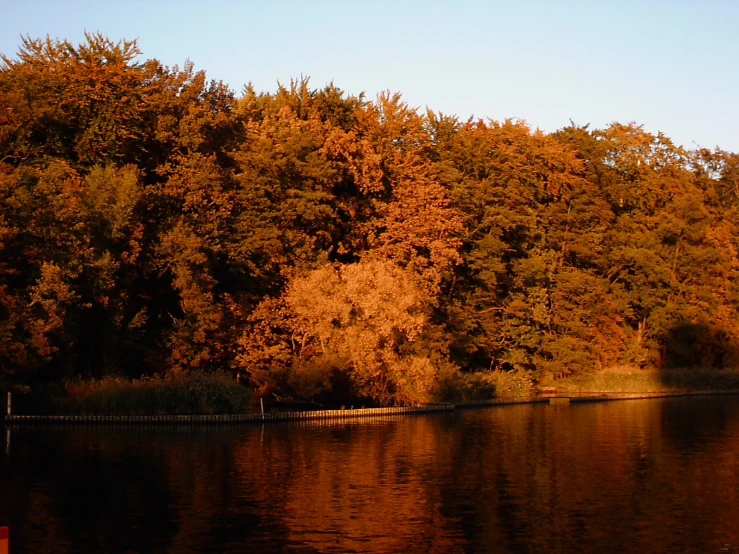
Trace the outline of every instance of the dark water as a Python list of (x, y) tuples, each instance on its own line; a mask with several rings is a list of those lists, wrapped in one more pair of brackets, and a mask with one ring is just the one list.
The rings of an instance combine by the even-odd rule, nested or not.
[(11, 552), (333, 552), (722, 552), (739, 550), (739, 397), (710, 397), (565, 406), (517, 406), (367, 423), (329, 426), (206, 427), (157, 429), (11, 428), (5, 454), (0, 454), (0, 525), (10, 525)]

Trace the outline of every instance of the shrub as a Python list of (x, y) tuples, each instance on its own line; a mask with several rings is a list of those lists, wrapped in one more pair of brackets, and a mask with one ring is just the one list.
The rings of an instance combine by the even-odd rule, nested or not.
[(486, 400), (498, 397), (531, 396), (534, 392), (534, 384), (531, 378), (526, 372), (514, 371), (509, 372), (499, 371), (480, 371), (482, 372), (466, 373), (452, 372), (441, 375), (440, 390), (444, 401), (469, 401)]
[(98, 380), (67, 383), (64, 395), (58, 396), (54, 402), (54, 412), (79, 415), (144, 415), (165, 414), (169, 415), (243, 413), (250, 409), (253, 397), (250, 390), (240, 385), (229, 375), (223, 372), (210, 373), (190, 372), (179, 372), (159, 376), (130, 380), (111, 376)]

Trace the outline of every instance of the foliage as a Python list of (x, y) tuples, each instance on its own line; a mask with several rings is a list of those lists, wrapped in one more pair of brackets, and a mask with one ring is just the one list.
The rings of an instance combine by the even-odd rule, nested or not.
[(290, 375), (294, 381), (292, 388), (300, 396), (305, 395), (306, 382), (311, 382), (311, 396), (331, 386), (331, 371), (348, 371), (358, 394), (382, 404), (400, 402), (408, 404), (431, 401), (437, 397), (439, 368), (451, 368), (444, 355), (444, 345), (436, 339), (434, 326), (429, 320), (431, 301), (410, 272), (387, 262), (373, 260), (339, 267), (325, 266), (291, 282), (282, 298), (276, 302), (268, 300), (256, 313), (254, 322), (260, 337), (269, 337), (269, 343), (253, 341), (250, 335), (244, 335), (240, 342), (244, 351), (238, 361), (250, 374), (253, 381), (263, 386), (279, 384), (279, 375)]
[(441, 397), (447, 400), (462, 403), (489, 400), (495, 398), (516, 397), (523, 398), (535, 396), (535, 386), (531, 375), (523, 372), (512, 371), (508, 372), (500, 371), (480, 371), (468, 373), (447, 373), (440, 375)]
[(109, 376), (99, 380), (77, 382), (71, 381), (66, 384), (64, 397), (53, 399), (57, 413), (73, 415), (129, 415), (152, 414), (207, 414), (246, 413), (250, 410), (253, 396), (249, 390), (235, 382), (232, 376), (222, 373), (183, 372), (168, 374), (164, 376), (130, 380)]
[(96, 380), (110, 373), (133, 378), (160, 373), (228, 371), (265, 394), (306, 399), (356, 399), (383, 404), (414, 404), (453, 396), (470, 397), (526, 391), (526, 383), (590, 375), (623, 363), (639, 368), (736, 367), (739, 363), (739, 155), (719, 150), (687, 150), (630, 122), (596, 130), (572, 124), (548, 135), (520, 121), (466, 121), (409, 107), (398, 94), (383, 93), (373, 100), (348, 94), (332, 84), (315, 90), (305, 78), (263, 94), (248, 85), (240, 96), (187, 63), (182, 69), (143, 59), (135, 41), (116, 42), (91, 33), (80, 46), (66, 41), (24, 38), (17, 56), (2, 56), (0, 67), (0, 373), (4, 381), (31, 387), (77, 375)]

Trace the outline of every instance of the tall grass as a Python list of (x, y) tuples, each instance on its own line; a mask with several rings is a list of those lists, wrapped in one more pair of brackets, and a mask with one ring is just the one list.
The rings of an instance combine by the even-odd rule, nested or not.
[(547, 379), (536, 383), (530, 374), (518, 372), (485, 372), (461, 374), (447, 380), (442, 391), (444, 401), (466, 401), (496, 398), (533, 396), (544, 393), (632, 393), (665, 392), (732, 391), (739, 391), (739, 369), (684, 368), (659, 370), (649, 369), (640, 369), (627, 366), (615, 366), (599, 372), (560, 379)]
[(218, 414), (249, 413), (253, 398), (251, 391), (235, 382), (231, 376), (222, 372), (213, 373), (184, 372), (168, 374), (164, 376), (129, 380), (117, 377), (106, 377), (100, 380), (68, 382), (64, 388), (64, 393), (52, 396), (50, 409), (54, 413), (69, 415), (164, 415)]
[(733, 369), (710, 369), (696, 368), (653, 370), (646, 370), (624, 367), (615, 367), (597, 373), (553, 381), (551, 385), (559, 392), (675, 392), (725, 390), (739, 390), (739, 370)]

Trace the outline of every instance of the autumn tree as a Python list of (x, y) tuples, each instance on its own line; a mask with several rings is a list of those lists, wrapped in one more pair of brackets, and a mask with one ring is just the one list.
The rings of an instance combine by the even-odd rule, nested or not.
[(374, 99), (348, 94), (332, 83), (315, 89), (305, 77), (262, 93), (247, 85), (240, 95), (187, 62), (180, 68), (144, 59), (135, 41), (112, 41), (99, 34), (88, 34), (79, 46), (64, 40), (24, 38), (17, 55), (0, 57), (0, 369), (5, 378), (27, 383), (71, 377), (226, 369), (263, 392), (303, 398), (354, 398), (383, 404), (424, 402), (440, 397), (447, 382), (466, 372), (515, 371), (536, 382), (585, 373), (621, 363), (637, 367), (697, 366), (730, 367), (739, 362), (739, 265), (738, 261), (739, 159), (735, 153), (706, 149), (686, 150), (636, 124), (615, 123), (602, 130), (571, 124), (549, 135), (521, 121), (469, 121), (408, 106), (399, 94), (383, 93)]
[(291, 282), (284, 295), (277, 301), (268, 300), (251, 316), (261, 340), (256, 341), (245, 335), (240, 342), (243, 349), (239, 361), (257, 383), (310, 397), (327, 389), (347, 374), (358, 398), (366, 397), (381, 404), (426, 402), (436, 399), (441, 381), (452, 377), (455, 369), (448, 361), (444, 342), (430, 320), (432, 301), (409, 272), (387, 261), (369, 261), (335, 267), (327, 265)]

